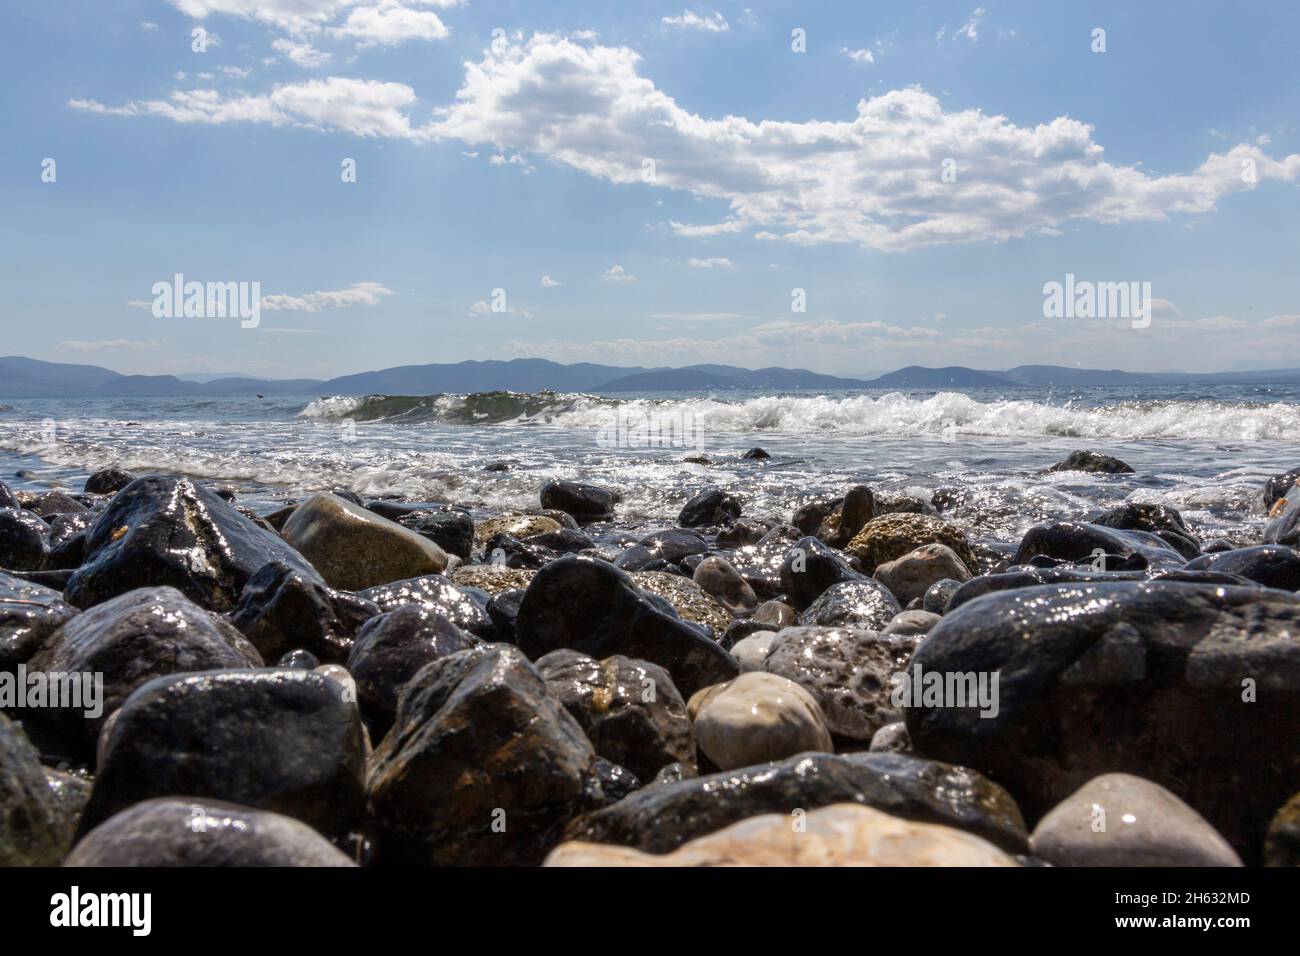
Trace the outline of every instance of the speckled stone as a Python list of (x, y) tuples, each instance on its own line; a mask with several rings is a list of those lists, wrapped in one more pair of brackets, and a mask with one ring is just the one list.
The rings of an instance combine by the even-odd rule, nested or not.
[(885, 563), (903, 556), (923, 545), (936, 542), (951, 548), (969, 569), (978, 568), (978, 563), (964, 532), (953, 524), (932, 516), (909, 513), (895, 513), (880, 516), (869, 521), (849, 544), (846, 550), (858, 557), (865, 568), (874, 569)]
[(449, 577), (457, 586), (478, 588), (494, 596), (504, 591), (517, 589), (526, 590), (537, 570), (507, 568), (499, 565), (485, 564), (464, 566), (455, 569)]
[(631, 572), (635, 584), (646, 592), (657, 595), (670, 603), (683, 620), (713, 627), (715, 635), (720, 636), (731, 622), (732, 616), (723, 606), (690, 579), (666, 572), (650, 571)]
[(830, 734), (817, 701), (798, 684), (777, 675), (763, 672), (743, 673), (733, 680), (698, 691), (687, 704), (696, 740), (701, 750), (721, 771), (781, 759), (807, 751), (831, 752), (833, 748)]
[(764, 663), (764, 670), (789, 678), (807, 689), (820, 704), (830, 729), (835, 736), (868, 742), (881, 726), (901, 719), (900, 711), (891, 703), (893, 674), (904, 670), (917, 642), (917, 638), (902, 636), (885, 636), (869, 630), (833, 627), (794, 627), (780, 631)]

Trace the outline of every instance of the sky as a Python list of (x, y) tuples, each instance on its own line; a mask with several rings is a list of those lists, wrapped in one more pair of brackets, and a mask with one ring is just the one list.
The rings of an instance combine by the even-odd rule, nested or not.
[[(713, 363), (865, 375), (913, 364), (1001, 369), (1031, 363), (1153, 371), (1300, 367), (1300, 4), (1287, 2), (959, 3), (607, 3), (426, 0), (25, 0), (6, 4), (0, 44), (0, 312), (6, 353), (146, 373), (325, 377), (396, 365), (526, 357), (650, 366)], [(155, 286), (179, 274), (187, 281), (260, 283), (260, 319), (155, 316)], [(1148, 319), (1045, 315), (1046, 286), (1075, 283), (1151, 283)]]

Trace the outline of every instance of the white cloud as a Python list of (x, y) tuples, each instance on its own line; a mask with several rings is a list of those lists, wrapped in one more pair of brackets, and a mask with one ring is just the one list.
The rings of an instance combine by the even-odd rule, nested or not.
[(143, 341), (123, 339), (114, 339), (110, 340), (65, 340), (58, 343), (58, 348), (71, 351), (82, 352), (93, 352), (113, 350), (143, 350), (159, 348), (160, 343), (156, 340)]
[(231, 66), (223, 66), (219, 68), (223, 74), (228, 77), (238, 79), (246, 78), (251, 73), (250, 69)]
[[(1070, 222), (1124, 223), (1211, 212), (1221, 198), (1257, 186), (1244, 180), (1243, 162), (1253, 161), (1258, 184), (1300, 178), (1300, 153), (1274, 160), (1256, 144), (1242, 144), (1211, 156), (1190, 172), (1161, 175), (1107, 162), (1091, 125), (1065, 116), (1026, 127), (976, 109), (946, 111), (938, 98), (915, 86), (860, 100), (851, 119), (792, 122), (732, 116), (712, 120), (686, 110), (639, 72), (640, 56), (629, 48), (579, 44), (563, 37), (541, 34), (468, 65), (455, 101), (422, 126), (411, 123), (417, 97), (406, 84), (333, 78), (277, 87), (267, 94), (224, 98), (212, 91), (176, 91), (169, 98), (108, 106), (93, 100), (71, 100), (72, 107), (110, 115), (156, 114), (181, 122), (258, 122), (412, 140), (456, 139), (466, 147), (535, 154), (615, 184), (642, 184), (641, 157), (657, 157), (656, 184), (725, 206), (722, 221), (669, 225), (682, 237), (748, 232), (757, 238), (803, 245), (842, 241), (889, 252), (946, 243), (993, 241), (1058, 232)], [(950, 156), (959, 162), (957, 182), (943, 182), (943, 162)]]
[(615, 264), (609, 269), (605, 271), (602, 275), (603, 280), (607, 282), (628, 282), (635, 281), (635, 276), (627, 272), (621, 265)]
[(548, 275), (543, 275), (541, 278), (540, 283), (542, 287), (549, 288), (559, 287), (563, 285), (562, 282), (554, 279)]
[(358, 39), (361, 47), (394, 45), (413, 39), (433, 40), (447, 38), (451, 32), (435, 13), (428, 11), (419, 11), (389, 3), (384, 3), (378, 6), (370, 6), (353, 10), (342, 25), (330, 29), (331, 34), (337, 37)]
[(343, 132), (362, 137), (418, 138), (405, 111), (417, 100), (412, 89), (404, 84), (332, 77), (276, 87), (270, 94), (225, 97), (213, 90), (174, 91), (168, 100), (133, 101), (116, 108), (91, 100), (70, 100), (69, 106), (99, 114), (120, 116), (157, 115), (183, 123), (219, 124), (233, 122), (256, 122), (274, 125), (292, 125)]
[(842, 47), (840, 52), (852, 60), (859, 63), (874, 63), (875, 59), (874, 53), (868, 49), (851, 50), (846, 47)]
[(977, 7), (972, 13), (965, 25), (955, 32), (954, 37), (964, 37), (973, 42), (978, 42), (978, 35), (979, 23), (986, 13), (986, 9), (982, 7)]
[(167, 0), (170, 4), (182, 13), (196, 19), (203, 19), (213, 14), (234, 16), (262, 22), (295, 32), (310, 31), (331, 20), (356, 0)]
[(139, 24), (140, 28), (145, 31), (155, 31), (159, 29), (159, 27), (157, 23), (149, 21), (141, 21)]
[(305, 68), (313, 68), (321, 66), (328, 62), (332, 55), (328, 52), (317, 49), (312, 43), (304, 41), (300, 42), (277, 37), (271, 44), (273, 49), (285, 56), (298, 66)]
[(661, 22), (664, 26), (679, 29), (692, 29), (710, 32), (727, 32), (731, 28), (722, 14), (716, 11), (707, 15), (701, 15), (685, 9), (682, 14), (677, 16), (666, 16), (661, 18)]
[(689, 267), (695, 269), (708, 269), (721, 268), (728, 269), (733, 267), (733, 263), (729, 258), (721, 257), (716, 257), (712, 258), (691, 258), (688, 262)]
[(649, 317), (654, 320), (671, 321), (704, 322), (737, 320), (745, 317), (738, 313), (725, 312), (711, 313), (702, 312), (686, 313), (674, 312), (672, 313), (659, 313), (653, 314)]
[(299, 311), (316, 312), (327, 309), (379, 304), (381, 297), (394, 294), (392, 290), (374, 282), (358, 282), (343, 290), (329, 291), (318, 291), (299, 296), (293, 296), (281, 294), (263, 295), (260, 300), (262, 310), (269, 311)]

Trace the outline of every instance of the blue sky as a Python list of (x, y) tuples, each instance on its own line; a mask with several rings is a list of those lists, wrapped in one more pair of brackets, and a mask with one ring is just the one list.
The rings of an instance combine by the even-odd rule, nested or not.
[[(911, 364), (1004, 368), (1030, 362), (1152, 370), (1300, 366), (1300, 7), (1289, 3), (708, 3), (542, 3), (429, 0), (50, 0), (7, 5), (0, 107), (6, 146), (0, 153), (0, 285), (7, 353), (149, 373), (244, 372), (272, 377), (327, 376), (399, 364), (526, 356), (632, 365), (790, 365), (855, 376)], [(1045, 319), (1043, 285), (1070, 274), (1092, 282), (1149, 281), (1156, 304), (1149, 328), (1108, 319)], [(189, 280), (261, 282), (262, 324), (247, 330), (236, 319), (154, 318), (151, 287), (179, 272)], [(806, 312), (791, 311), (793, 289), (804, 289)], [(345, 159), (356, 160), (356, 182), (341, 179)], [(206, 51), (193, 50), (195, 27), (207, 31)], [(55, 160), (55, 182), (42, 181), (44, 160)], [(1105, 30), (1105, 53), (1093, 52), (1095, 29)]]

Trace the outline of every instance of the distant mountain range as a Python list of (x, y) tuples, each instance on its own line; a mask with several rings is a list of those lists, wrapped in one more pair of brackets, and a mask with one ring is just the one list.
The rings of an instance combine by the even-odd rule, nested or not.
[(1032, 386), (1089, 387), (1196, 384), (1300, 384), (1300, 369), (1204, 373), (1146, 373), (1036, 365), (1021, 366), (1005, 371), (978, 370), (965, 367), (927, 368), (913, 365), (872, 379), (842, 378), (804, 370), (774, 367), (756, 370), (709, 364), (677, 368), (621, 367), (587, 363), (565, 365), (541, 359), (524, 359), (402, 366), (325, 380), (309, 379), (270, 380), (236, 376), (200, 381), (205, 376), (125, 375), (97, 366), (54, 363), (14, 356), (0, 358), (0, 398), (229, 396), (244, 395), (420, 395), (504, 390), (534, 392), (546, 389), (562, 392), (720, 391), (733, 389), (824, 390), (875, 388), (908, 389), (982, 388), (1003, 389)]

